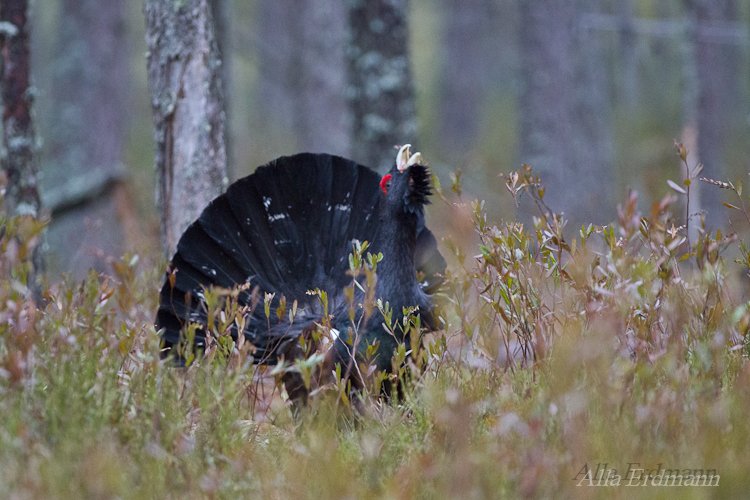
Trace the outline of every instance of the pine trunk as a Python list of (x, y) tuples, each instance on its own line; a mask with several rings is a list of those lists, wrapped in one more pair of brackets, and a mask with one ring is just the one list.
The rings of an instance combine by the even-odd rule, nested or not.
[(0, 52), (2, 56), (2, 65), (0, 65), (0, 88), (2, 92), (2, 120), (3, 142), (2, 168), (5, 174), (7, 183), (5, 197), (6, 208), (10, 214), (39, 216), (40, 200), (38, 189), (38, 169), (34, 153), (35, 145), (35, 134), (32, 119), (33, 94), (30, 81), (30, 63), (31, 65), (29, 27), (27, 21), (28, 6), (26, 0), (3, 0), (0, 4)]
[[(1, 0), (0, 5), (0, 85), (2, 113), (2, 140), (0, 158), (0, 164), (5, 177), (5, 210), (12, 215), (39, 217), (41, 205), (38, 187), (38, 167), (35, 155), (36, 139), (32, 118), (33, 91), (30, 80), (30, 31), (28, 23), (28, 5), (26, 0)], [(40, 247), (36, 246), (33, 250), (31, 261), (32, 266), (27, 277), (27, 284), (38, 302), (40, 299), (39, 277), (44, 272), (44, 263)]]
[(156, 165), (158, 180), (157, 200), (161, 215), (161, 230), (163, 249), (169, 257), (175, 250), (178, 238), (208, 203), (225, 189), (228, 183), (225, 139), (225, 116), (221, 74), (221, 63), (212, 14), (208, 0), (187, 0), (180, 2), (164, 0), (148, 0), (145, 6), (148, 53), (148, 73), (155, 127)]
[(394, 146), (413, 142), (416, 137), (415, 105), (409, 54), (408, 23), (409, 0), (351, 0), (348, 14), (351, 38), (348, 50), (349, 92), (353, 123), (353, 158), (360, 163), (379, 169), (390, 166), (394, 156)]

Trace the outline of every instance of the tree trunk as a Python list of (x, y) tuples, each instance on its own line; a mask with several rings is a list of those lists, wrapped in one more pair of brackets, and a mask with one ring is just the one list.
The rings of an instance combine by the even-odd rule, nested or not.
[[(617, 181), (614, 168), (613, 95), (611, 82), (607, 68), (607, 53), (605, 39), (602, 33), (592, 30), (584, 30), (580, 27), (575, 30), (574, 44), (577, 55), (574, 60), (577, 67), (573, 118), (576, 128), (575, 140), (573, 144), (577, 174), (586, 180), (581, 182), (580, 198), (588, 199), (589, 203), (580, 205), (581, 212), (572, 211), (570, 215), (579, 217), (578, 225), (573, 225), (571, 229), (576, 230), (580, 227), (580, 223), (607, 223), (614, 219)], [(594, 12), (599, 4), (598, 0), (578, 0), (578, 20), (582, 11)]]
[(256, 98), (256, 107), (262, 119), (255, 138), (258, 142), (258, 149), (263, 149), (264, 144), (275, 143), (278, 136), (290, 151), (297, 149), (297, 143), (287, 144), (291, 141), (295, 141), (295, 109), (292, 80), (300, 69), (293, 66), (294, 51), (300, 49), (295, 46), (292, 34), (297, 32), (297, 8), (292, 8), (291, 0), (259, 0), (256, 30), (259, 36), (253, 39), (257, 46), (260, 67)]
[[(695, 18), (679, 42), (679, 52), (681, 71), (681, 103), (682, 125), (679, 139), (685, 146), (689, 152), (689, 162), (693, 164), (699, 162), (700, 155), (697, 138), (698, 132), (698, 96), (699, 90), (697, 72), (697, 65), (695, 37)], [(703, 185), (699, 182), (693, 182), (690, 187), (690, 214), (700, 213), (702, 206)], [(688, 226), (688, 240), (693, 243), (699, 236), (699, 219), (693, 218)], [(679, 158), (674, 157), (676, 177), (681, 178), (685, 175), (684, 166)], [(682, 198), (681, 202), (687, 204), (687, 197)]]
[[(694, 7), (697, 33), (695, 44), (696, 70), (698, 88), (696, 121), (697, 127), (699, 159), (705, 167), (702, 175), (724, 181), (728, 172), (726, 156), (727, 142), (737, 125), (734, 111), (739, 101), (737, 84), (739, 72), (738, 51), (736, 46), (723, 43), (710, 35), (709, 29), (713, 23), (725, 21), (738, 21), (738, 8), (735, 0), (695, 0)], [(709, 186), (702, 186), (701, 200), (703, 208), (707, 210), (707, 222), (714, 227), (726, 219), (721, 202), (725, 195), (718, 189), (713, 189)]]
[(62, 0), (61, 5), (51, 87), (52, 112), (47, 137), (43, 166), (43, 198), (53, 215), (48, 237), (51, 269), (68, 272), (79, 279), (92, 267), (100, 271), (107, 269), (107, 257), (121, 255), (127, 247), (121, 214), (132, 212), (128, 207), (118, 206), (118, 202), (127, 204), (123, 180), (126, 174), (123, 157), (129, 118), (129, 49), (126, 36), (125, 4), (118, 0)]
[(620, 0), (616, 5), (618, 15), (620, 19), (620, 30), (618, 34), (618, 47), (620, 55), (622, 70), (622, 75), (619, 84), (619, 88), (622, 101), (628, 111), (633, 111), (637, 104), (637, 100), (639, 92), (638, 69), (637, 39), (634, 26), (635, 20), (635, 9), (634, 0)]
[(349, 86), (350, 105), (353, 113), (353, 155), (354, 159), (372, 167), (381, 168), (392, 164), (395, 152), (393, 146), (415, 141), (417, 131), (408, 42), (408, 22), (409, 0), (350, 0), (348, 14), (351, 38), (348, 50)]
[(443, 8), (443, 31), (441, 39), (442, 54), (441, 60), (439, 130), (441, 154), (452, 163), (457, 163), (468, 154), (478, 137), (482, 120), (483, 106), (490, 81), (490, 69), (488, 59), (495, 49), (492, 45), (491, 36), (495, 28), (492, 2), (487, 0), (442, 0)]
[(40, 216), (40, 199), (38, 189), (38, 169), (34, 153), (35, 145), (35, 135), (32, 119), (32, 110), (33, 94), (30, 82), (30, 55), (29, 28), (27, 22), (28, 5), (26, 0), (3, 0), (0, 4), (0, 52), (2, 56), (2, 64), (0, 68), (0, 89), (2, 93), (2, 118), (3, 146), (5, 153), (2, 157), (2, 167), (7, 181), (5, 197), (6, 208), (10, 214)]
[(346, 86), (346, 64), (344, 50), (346, 39), (346, 11), (344, 3), (339, 0), (323, 0), (302, 3), (292, 0), (262, 0), (260, 9), (259, 22), (259, 52), (263, 71), (260, 76), (258, 108), (271, 133), (287, 141), (292, 137), (295, 143), (285, 145), (291, 150), (323, 152), (348, 156), (350, 151), (350, 118), (345, 94)]
[[(543, 2), (522, 2), (520, 9), (522, 30), (520, 30), (522, 91), (520, 102), (521, 130), (520, 142), (521, 160), (533, 166), (542, 176), (542, 180), (547, 187), (547, 201), (554, 210), (563, 210), (569, 214), (580, 194), (576, 192), (575, 185), (578, 181), (572, 145), (576, 140), (573, 119), (575, 87), (575, 58), (574, 35), (576, 19), (575, 3), (569, 0), (556, 0), (552, 9)], [(550, 17), (549, 12), (556, 12)]]
[(232, 19), (230, 10), (229, 0), (210, 0), (209, 3), (214, 21), (214, 29), (221, 62), (221, 74), (222, 92), (224, 100), (225, 128), (224, 141), (226, 154), (227, 172), (227, 177), (232, 179), (236, 174), (235, 160), (232, 153), (233, 141), (231, 130), (232, 116), (231, 108), (232, 96), (232, 52), (233, 48), (232, 39)]
[(345, 49), (347, 33), (346, 24), (346, 9), (344, 3), (339, 0), (319, 0), (315, 2), (304, 2), (304, 8), (298, 10), (302, 11), (300, 31), (302, 38), (299, 48), (301, 76), (297, 81), (298, 99), (297, 115), (298, 121), (297, 136), (302, 149), (349, 156), (351, 145), (351, 118), (346, 97), (347, 79)]
[(208, 203), (226, 188), (228, 181), (224, 138), (225, 130), (224, 100), (222, 92), (221, 65), (212, 15), (208, 0), (186, 0), (179, 2), (164, 0), (148, 0), (145, 5), (148, 53), (148, 74), (155, 125), (156, 165), (158, 180), (157, 200), (161, 213), (162, 242), (165, 253), (171, 256), (182, 233)]
[(612, 174), (612, 149), (606, 89), (598, 77), (602, 70), (601, 56), (586, 46), (597, 43), (586, 39), (578, 24), (580, 5), (577, 0), (556, 0), (551, 4), (547, 2), (521, 2), (521, 10), (522, 90), (520, 102), (521, 128), (521, 160), (532, 165), (542, 176), (542, 180), (547, 188), (545, 200), (553, 210), (564, 212), (574, 228), (585, 222), (605, 223), (614, 210), (603, 210), (611, 206)]
[[(38, 167), (35, 155), (35, 134), (32, 118), (33, 93), (30, 78), (31, 57), (30, 52), (30, 30), (28, 24), (28, 5), (26, 0), (1, 0), (0, 5), (0, 85), (2, 115), (2, 148), (4, 153), (0, 152), (0, 165), (5, 176), (5, 209), (10, 215), (40, 217), (41, 204), (38, 188)], [(31, 265), (26, 276), (27, 284), (36, 302), (41, 302), (40, 277), (44, 271), (44, 263), (40, 244), (32, 248)]]

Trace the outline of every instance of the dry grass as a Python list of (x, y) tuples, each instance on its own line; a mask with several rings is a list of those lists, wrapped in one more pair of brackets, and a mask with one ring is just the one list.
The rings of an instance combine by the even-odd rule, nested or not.
[[(402, 404), (389, 405), (367, 397), (362, 416), (350, 410), (339, 389), (321, 390), (300, 422), (295, 423), (270, 374), (249, 364), (246, 357), (214, 356), (184, 369), (169, 368), (158, 360), (158, 339), (152, 324), (159, 273), (129, 257), (113, 266), (112, 276), (91, 275), (83, 282), (44, 287), (45, 306), (37, 310), (25, 285), (30, 251), (41, 228), (33, 220), (2, 218), (0, 305), (0, 497), (24, 498), (253, 496), (263, 498), (354, 498), (645, 497), (664, 498), (743, 497), (749, 489), (750, 377), (748, 334), (750, 311), (746, 289), (748, 262), (733, 236), (700, 233), (690, 246), (672, 194), (641, 215), (634, 195), (619, 208), (619, 220), (610, 226), (582, 228), (575, 239), (564, 240), (564, 221), (548, 212), (530, 170), (508, 178), (508, 189), (516, 195), (529, 191), (540, 203), (541, 215), (533, 229), (487, 221), (480, 204), (461, 208), (460, 199), (444, 195), (447, 206), (469, 215), (472, 232), (480, 242), (472, 257), (450, 239), (444, 245), (455, 253), (442, 301), (445, 330), (429, 336), (421, 356), (425, 369), (412, 375)], [(716, 470), (719, 487), (628, 487), (626, 473), (631, 462), (644, 468)], [(622, 476), (620, 487), (591, 487), (574, 479), (586, 464), (593, 469), (604, 462)], [(723, 256), (734, 248), (740, 257), (738, 264)]]

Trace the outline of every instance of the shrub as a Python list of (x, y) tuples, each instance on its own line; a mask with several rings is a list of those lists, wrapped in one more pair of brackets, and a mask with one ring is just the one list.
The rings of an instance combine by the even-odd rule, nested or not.
[[(532, 226), (489, 220), (480, 201), (466, 206), (459, 195), (440, 192), (446, 206), (471, 226), (478, 248), (470, 251), (447, 236), (444, 246), (454, 250), (446, 285), (440, 296), (443, 330), (427, 336), (412, 358), (393, 375), (406, 381), (402, 400), (389, 405), (374, 397), (383, 378), (373, 377), (360, 413), (348, 410), (348, 389), (335, 381), (320, 390), (300, 424), (294, 421), (274, 381), (277, 371), (252, 366), (245, 348), (223, 338), (209, 357), (196, 359), (186, 368), (171, 368), (159, 360), (158, 337), (152, 326), (159, 272), (133, 255), (113, 263), (111, 276), (92, 273), (84, 280), (42, 286), (40, 303), (27, 285), (33, 247), (39, 240), (43, 224), (28, 218), (2, 217), (0, 235), (0, 460), (0, 495), (130, 497), (258, 495), (263, 497), (380, 496), (466, 497), (571, 496), (582, 493), (581, 470), (616, 469), (625, 484), (627, 468), (713, 470), (721, 476), (718, 489), (680, 488), (680, 496), (739, 495), (747, 491), (750, 393), (743, 388), (750, 382), (748, 335), (750, 309), (745, 286), (750, 257), (737, 235), (701, 230), (699, 219), (678, 206), (679, 196), (688, 196), (689, 181), (642, 213), (634, 192), (619, 206), (617, 222), (606, 226), (584, 226), (572, 236), (564, 218), (545, 207), (543, 187), (529, 167), (504, 179), (512, 197), (531, 196), (540, 210)], [(214, 291), (216, 334), (238, 311), (231, 291)], [(371, 281), (378, 257), (366, 258), (366, 246), (352, 255), (352, 271)], [(653, 489), (618, 487), (606, 492), (619, 497), (661, 494)], [(722, 186), (737, 197), (728, 209), (744, 215), (741, 188), (725, 182)], [(316, 358), (285, 369), (311, 370)], [(267, 313), (288, 315), (294, 304)], [(413, 316), (402, 328), (415, 328)], [(387, 315), (386, 305), (372, 311)], [(699, 174), (688, 168), (688, 181)]]

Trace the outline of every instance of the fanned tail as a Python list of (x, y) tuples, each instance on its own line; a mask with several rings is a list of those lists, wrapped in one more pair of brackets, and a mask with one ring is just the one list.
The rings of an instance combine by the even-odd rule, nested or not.
[[(304, 153), (278, 159), (257, 169), (255, 173), (237, 181), (222, 195), (213, 200), (180, 239), (167, 276), (161, 290), (156, 325), (161, 331), (165, 357), (179, 343), (187, 323), (198, 324), (194, 343), (199, 349), (205, 345), (206, 307), (203, 298), (204, 290), (213, 287), (231, 288), (246, 284), (237, 299), (241, 306), (253, 306), (242, 333), (234, 325), (230, 332), (234, 339), (241, 333), (255, 346), (255, 361), (273, 364), (317, 318), (317, 298), (307, 295), (306, 291), (318, 288), (334, 295), (352, 281), (347, 271), (352, 239), (372, 241), (378, 233), (380, 193), (378, 186), (379, 176), (371, 170), (344, 158), (323, 154)], [(418, 236), (416, 265), (424, 272), (426, 290), (431, 294), (440, 284), (445, 262), (437, 249), (435, 237), (423, 226)], [(278, 322), (275, 313), (266, 318), (262, 301), (265, 292), (275, 294), (272, 305), (274, 311), (282, 295), (290, 302), (298, 300), (301, 319), (291, 324)]]

